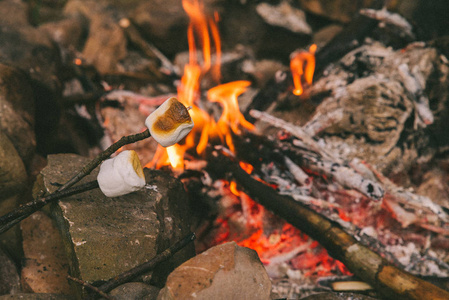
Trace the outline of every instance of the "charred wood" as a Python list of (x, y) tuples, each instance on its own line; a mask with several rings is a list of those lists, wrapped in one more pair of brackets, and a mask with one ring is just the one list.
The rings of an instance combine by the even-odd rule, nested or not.
[(254, 109), (263, 111), (269, 108), (279, 97), (283, 93), (293, 84), (292, 77), (290, 72), (278, 71), (273, 79), (267, 82), (267, 84), (259, 91), (245, 111), (244, 114), (245, 119), (251, 122), (255, 122), (255, 117), (251, 116), (250, 111)]
[(254, 179), (236, 164), (216, 153), (208, 167), (210, 171), (221, 177), (231, 175), (252, 198), (268, 209), (322, 244), (332, 256), (345, 264), (351, 272), (374, 287), (383, 295), (390, 299), (449, 299), (449, 293), (392, 265), (378, 254), (362, 245), (353, 237), (344, 231), (340, 226), (307, 207), (295, 201), (290, 197), (280, 195), (269, 186)]

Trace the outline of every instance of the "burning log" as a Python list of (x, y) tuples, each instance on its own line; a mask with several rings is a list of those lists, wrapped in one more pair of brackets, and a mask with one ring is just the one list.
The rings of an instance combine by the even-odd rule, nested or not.
[(295, 201), (290, 197), (280, 195), (270, 187), (254, 179), (235, 163), (216, 154), (208, 166), (211, 171), (219, 176), (224, 177), (229, 173), (239, 183), (248, 194), (259, 203), (322, 244), (333, 257), (341, 261), (356, 275), (374, 287), (383, 295), (391, 299), (449, 299), (449, 293), (392, 265), (385, 259), (360, 243), (353, 237), (344, 231), (340, 226), (307, 207)]

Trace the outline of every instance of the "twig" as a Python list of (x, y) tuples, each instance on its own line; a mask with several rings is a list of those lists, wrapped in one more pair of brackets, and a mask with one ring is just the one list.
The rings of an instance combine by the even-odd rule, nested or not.
[(33, 213), (37, 211), (49, 203), (66, 197), (93, 189), (98, 187), (98, 183), (96, 180), (74, 187), (65, 189), (65, 190), (53, 193), (45, 197), (39, 197), (33, 201), (32, 201), (20, 206), (11, 212), (1, 217), (0, 218), (0, 235), (8, 230), (13, 226), (29, 216)]
[(98, 289), (104, 292), (108, 292), (113, 289), (120, 285), (130, 281), (138, 276), (148, 272), (154, 268), (158, 264), (168, 259), (195, 239), (196, 237), (194, 233), (190, 233), (182, 239), (171, 246), (161, 253), (156, 256), (150, 260), (125, 272), (120, 274), (98, 287)]
[(67, 277), (68, 279), (73, 281), (84, 286), (89, 289), (93, 291), (102, 297), (106, 299), (112, 300), (113, 298), (111, 297), (107, 294), (96, 287), (80, 279), (72, 277), (73, 276), (67, 275)]
[(119, 149), (124, 146), (147, 138), (151, 136), (149, 129), (148, 129), (143, 132), (136, 134), (122, 137), (121, 139), (113, 144), (102, 152), (85, 166), (84, 166), (82, 170), (55, 191), (59, 192), (68, 188), (72, 186), (83, 178), (88, 175), (103, 161), (108, 158), (115, 152)]

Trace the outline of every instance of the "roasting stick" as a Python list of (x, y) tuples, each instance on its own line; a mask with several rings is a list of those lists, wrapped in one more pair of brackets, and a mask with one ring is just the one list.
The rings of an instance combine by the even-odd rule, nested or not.
[(82, 170), (74, 176), (68, 181), (56, 190), (57, 193), (68, 188), (72, 186), (78, 182), (83, 178), (88, 175), (99, 165), (106, 159), (108, 158), (119, 149), (124, 146), (150, 137), (151, 135), (148, 129), (143, 132), (136, 134), (122, 137), (119, 141), (116, 142), (109, 147), (98, 155), (91, 161), (85, 166), (84, 166)]
[(110, 146), (91, 161), (79, 172), (54, 192), (44, 197), (38, 197), (34, 200), (19, 207), (7, 214), (0, 217), (0, 234), (7, 231), (13, 226), (40, 209), (49, 203), (54, 202), (60, 199), (76, 194), (93, 189), (98, 187), (98, 182), (94, 181), (75, 187), (72, 186), (78, 182), (83, 178), (91, 173), (95, 168), (112, 155), (112, 154), (125, 145), (150, 137), (149, 129), (141, 133), (123, 137), (118, 141)]
[[(0, 233), (4, 232), (34, 212), (51, 202), (83, 191), (95, 188), (99, 186), (105, 195), (109, 197), (124, 195), (120, 192), (128, 193), (134, 190), (132, 186), (124, 186), (111, 184), (107, 187), (101, 184), (107, 182), (98, 177), (98, 181), (91, 182), (87, 187), (69, 189), (75, 184), (88, 175), (98, 166), (123, 146), (148, 138), (152, 136), (158, 143), (164, 147), (172, 146), (178, 142), (188, 134), (194, 125), (187, 108), (175, 98), (171, 97), (164, 102), (160, 107), (147, 117), (145, 124), (148, 129), (140, 133), (123, 137), (98, 155), (81, 169), (79, 172), (54, 192), (45, 197), (40, 197), (34, 201), (24, 205), (5, 215), (0, 218)], [(115, 188), (119, 188), (119, 195), (111, 191)], [(159, 124), (173, 124), (167, 128)], [(133, 161), (125, 158), (128, 163)], [(146, 181), (143, 179), (143, 186)], [(127, 188), (132, 188), (128, 192)], [(139, 160), (139, 167), (141, 168)]]
[(46, 205), (50, 203), (82, 192), (87, 191), (94, 189), (98, 187), (98, 183), (96, 180), (74, 187), (68, 188), (62, 191), (53, 193), (47, 196), (43, 197), (39, 197), (32, 201), (20, 206), (11, 212), (5, 215), (0, 217), (0, 234), (4, 233), (16, 224), (23, 220)]
[(352, 236), (346, 232), (337, 224), (304, 205), (287, 196), (280, 195), (269, 186), (254, 179), (236, 164), (216, 152), (208, 165), (211, 172), (224, 177), (231, 174), (248, 195), (266, 208), (296, 227), (317, 241), (326, 248), (331, 256), (345, 264), (351, 272), (372, 286), (383, 295), (389, 299), (414, 299), (418, 300), (427, 299), (440, 300), (449, 299), (449, 292), (438, 287), (392, 265), (384, 258), (360, 243)]

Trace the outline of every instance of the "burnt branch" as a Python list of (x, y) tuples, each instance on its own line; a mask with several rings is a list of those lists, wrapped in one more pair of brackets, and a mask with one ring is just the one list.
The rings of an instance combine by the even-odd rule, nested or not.
[(327, 249), (330, 255), (344, 263), (351, 272), (377, 289), (381, 294), (390, 299), (449, 299), (449, 292), (444, 290), (414, 276), (392, 265), (378, 254), (361, 244), (352, 236), (345, 231), (336, 223), (287, 196), (280, 195), (270, 187), (254, 179), (235, 163), (224, 157), (215, 153), (215, 157), (211, 159), (211, 163), (207, 166), (213, 173), (223, 177), (231, 175), (247, 193), (251, 197), (260, 204), (316, 240)]

